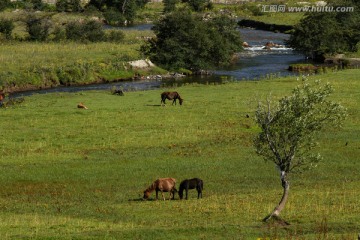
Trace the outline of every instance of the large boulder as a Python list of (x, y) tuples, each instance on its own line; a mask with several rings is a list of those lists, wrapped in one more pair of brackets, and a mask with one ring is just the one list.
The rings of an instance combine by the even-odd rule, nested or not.
[(128, 62), (131, 67), (136, 68), (142, 69), (146, 68), (150, 68), (156, 66), (148, 59), (144, 59), (146, 60), (137, 60)]

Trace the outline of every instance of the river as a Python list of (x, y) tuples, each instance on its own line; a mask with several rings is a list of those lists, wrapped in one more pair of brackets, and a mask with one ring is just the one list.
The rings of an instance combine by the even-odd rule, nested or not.
[[(215, 70), (213, 75), (207, 76), (194, 76), (175, 79), (157, 80), (125, 81), (105, 84), (97, 84), (81, 86), (59, 87), (48, 89), (18, 93), (13, 95), (13, 97), (30, 95), (34, 93), (67, 92), (73, 92), (91, 90), (102, 90), (109, 89), (113, 86), (121, 88), (125, 91), (144, 90), (154, 89), (166, 86), (168, 87), (180, 85), (186, 83), (203, 83), (227, 81), (254, 80), (265, 78), (271, 76), (284, 76), (294, 74), (286, 69), (289, 65), (295, 63), (300, 63), (305, 62), (304, 56), (295, 52), (291, 49), (286, 47), (273, 48), (269, 50), (262, 49), (267, 42), (272, 42), (280, 45), (284, 45), (284, 41), (289, 37), (287, 34), (277, 33), (266, 31), (250, 29), (238, 29), (241, 33), (243, 40), (248, 43), (251, 47), (247, 48), (239, 54), (239, 60), (229, 67)], [(152, 24), (144, 24), (132, 27), (128, 27), (128, 29), (145, 30), (151, 29)]]

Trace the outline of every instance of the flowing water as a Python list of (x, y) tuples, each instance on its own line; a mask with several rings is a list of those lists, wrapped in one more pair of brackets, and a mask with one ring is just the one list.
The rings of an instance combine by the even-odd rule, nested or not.
[[(290, 36), (286, 34), (250, 29), (240, 29), (243, 40), (251, 46), (239, 54), (239, 60), (229, 67), (215, 70), (213, 75), (205, 76), (195, 76), (175, 79), (157, 80), (125, 81), (115, 83), (103, 84), (98, 84), (82, 86), (60, 87), (45, 90), (24, 92), (16, 94), (18, 96), (36, 93), (63, 92), (72, 92), (90, 90), (94, 90), (109, 89), (114, 86), (119, 87), (126, 91), (155, 89), (166, 86), (168, 87), (193, 82), (199, 83), (220, 82), (224, 80), (240, 81), (241, 80), (255, 80), (272, 76), (284, 76), (294, 74), (287, 70), (289, 65), (295, 63), (301, 63), (306, 61), (303, 55), (296, 53), (290, 48), (284, 47), (285, 41)], [(151, 30), (151, 24), (140, 25), (127, 28), (129, 29), (144, 30)], [(267, 42), (272, 42), (281, 46), (270, 50), (262, 49)]]

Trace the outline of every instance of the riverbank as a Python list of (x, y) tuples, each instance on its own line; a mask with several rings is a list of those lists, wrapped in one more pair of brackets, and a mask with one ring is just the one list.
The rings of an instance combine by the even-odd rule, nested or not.
[(60, 43), (12, 42), (2, 44), (0, 72), (0, 88), (9, 93), (27, 90), (44, 89), (60, 86), (84, 85), (88, 84), (112, 82), (133, 79), (139, 76), (153, 77), (159, 75), (165, 75), (169, 72), (156, 66), (141, 68), (135, 66), (131, 66), (130, 62), (141, 58), (140, 54), (138, 50), (143, 41), (134, 37), (145, 34), (151, 34), (146, 31), (142, 32), (134, 31), (126, 33), (128, 37), (122, 44), (112, 43), (86, 43), (88, 44), (70, 42)]

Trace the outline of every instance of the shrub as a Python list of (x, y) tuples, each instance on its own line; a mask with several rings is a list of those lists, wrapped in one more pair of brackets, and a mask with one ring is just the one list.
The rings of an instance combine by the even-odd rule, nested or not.
[(1, 0), (0, 3), (0, 11), (2, 11), (11, 6), (11, 4), (10, 0)]
[(26, 24), (27, 30), (29, 34), (29, 40), (34, 41), (44, 41), (48, 38), (51, 25), (52, 25), (50, 20), (45, 18), (39, 18), (31, 16), (26, 20)]
[(55, 41), (61, 41), (66, 40), (66, 32), (64, 28), (59, 26), (56, 26), (53, 31), (52, 36), (52, 40)]
[(125, 16), (115, 9), (113, 8), (110, 9), (104, 12), (104, 17), (107, 24), (114, 26), (120, 26), (125, 25), (126, 21), (126, 20)]
[(124, 40), (125, 36), (124, 32), (123, 32), (119, 30), (108, 30), (106, 33), (106, 40), (110, 42), (120, 42)]
[(171, 12), (175, 10), (176, 9), (176, 5), (178, 2), (178, 0), (163, 0), (164, 6), (164, 12)]
[(183, 0), (183, 2), (185, 2), (189, 5), (191, 9), (197, 12), (199, 12), (203, 11), (207, 9), (212, 9), (213, 5), (211, 4), (210, 0)]
[(56, 3), (56, 10), (59, 12), (79, 12), (83, 10), (82, 6), (81, 5), (81, 1), (79, 0), (58, 0)]
[(14, 28), (15, 27), (13, 21), (11, 20), (4, 19), (0, 19), (0, 33), (2, 33), (5, 37), (7, 39), (11, 39), (11, 35)]
[(31, 0), (30, 2), (32, 3), (33, 7), (34, 10), (38, 10), (40, 11), (44, 9), (46, 4), (45, 3), (44, 4), (42, 0)]
[(105, 40), (105, 33), (102, 27), (102, 23), (92, 20), (83, 23), (76, 21), (71, 22), (66, 25), (66, 38), (70, 40), (79, 41), (85, 41), (96, 42)]

